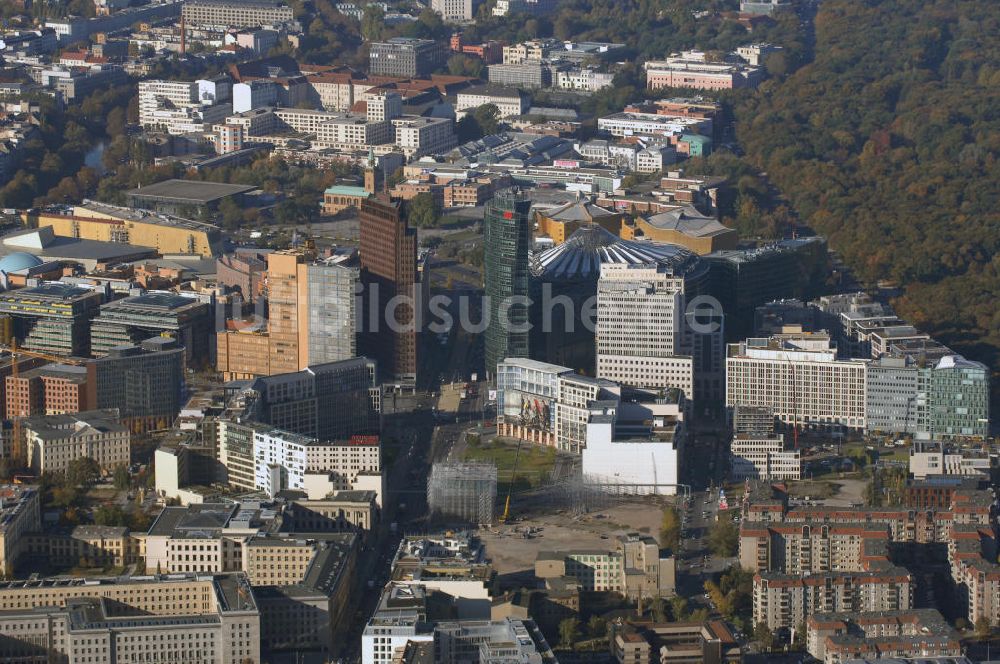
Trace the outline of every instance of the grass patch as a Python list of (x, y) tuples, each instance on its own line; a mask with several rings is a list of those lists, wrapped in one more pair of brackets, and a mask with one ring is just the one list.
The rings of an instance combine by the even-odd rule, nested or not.
[(498, 482), (501, 488), (505, 488), (514, 475), (514, 467), (515, 455), (518, 458), (514, 488), (515, 492), (539, 486), (549, 479), (555, 463), (556, 451), (552, 448), (536, 446), (529, 443), (522, 443), (519, 454), (517, 453), (517, 441), (496, 437), (487, 441), (469, 441), (463, 459), (469, 461), (490, 461), (496, 464), (498, 471)]
[(453, 242), (451, 243), (465, 242), (471, 240), (482, 238), (482, 233), (478, 232), (473, 228), (468, 228), (448, 235), (443, 238), (444, 242)]

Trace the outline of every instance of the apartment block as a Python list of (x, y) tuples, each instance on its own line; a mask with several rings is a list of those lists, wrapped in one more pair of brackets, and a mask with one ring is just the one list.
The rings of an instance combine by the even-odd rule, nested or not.
[(148, 80), (139, 82), (139, 123), (144, 128), (164, 131), (173, 135), (180, 135), (206, 132), (214, 125), (222, 122), (233, 111), (231, 84), (228, 80), (219, 82), (207, 80), (184, 81)]
[(875, 613), (817, 613), (806, 621), (806, 648), (810, 655), (825, 664), (840, 664), (845, 661), (908, 657), (917, 658), (958, 657), (963, 654), (960, 636), (936, 609), (910, 609)]
[(808, 576), (770, 572), (757, 573), (754, 578), (753, 624), (765, 623), (772, 630), (782, 628), (795, 628), (817, 613), (848, 612), (856, 613), (910, 610), (913, 605), (913, 580), (906, 568), (890, 567), (870, 571), (848, 572), (823, 572)]
[(971, 485), (951, 486), (950, 499), (945, 506), (926, 504), (918, 510), (911, 507), (870, 508), (840, 507), (788, 507), (787, 496), (767, 483), (748, 483), (748, 495), (742, 506), (739, 553), (740, 566), (756, 573), (754, 584), (754, 623), (764, 621), (772, 628), (795, 627), (812, 614), (833, 611), (868, 612), (910, 610), (915, 596), (914, 581), (907, 570), (893, 565), (889, 553), (905, 551), (912, 545), (941, 544), (947, 546), (953, 581), (968, 602), (970, 620), (988, 613), (994, 621), (1000, 614), (1000, 603), (992, 602), (992, 591), (984, 586), (997, 566), (984, 557), (991, 550), (989, 525), (991, 496)]

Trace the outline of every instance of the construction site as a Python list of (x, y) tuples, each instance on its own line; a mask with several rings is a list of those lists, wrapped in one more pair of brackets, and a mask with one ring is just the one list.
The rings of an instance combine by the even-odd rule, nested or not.
[(484, 462), (439, 462), (432, 465), (427, 486), (427, 498), (431, 519), (449, 523), (489, 526), (494, 524), (497, 495), (497, 469), (495, 464)]

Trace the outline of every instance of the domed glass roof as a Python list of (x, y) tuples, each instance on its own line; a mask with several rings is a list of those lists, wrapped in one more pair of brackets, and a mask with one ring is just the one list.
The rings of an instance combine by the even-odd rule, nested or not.
[(43, 261), (34, 255), (23, 252), (15, 252), (0, 258), (0, 271), (7, 273), (15, 272), (41, 265)]
[(664, 264), (669, 266), (675, 275), (690, 275), (695, 270), (705, 265), (696, 254), (685, 248), (677, 245), (647, 240), (624, 240), (596, 224), (579, 228), (563, 243), (532, 255), (532, 271), (535, 277), (547, 281), (599, 278), (601, 265), (607, 263), (640, 264)]

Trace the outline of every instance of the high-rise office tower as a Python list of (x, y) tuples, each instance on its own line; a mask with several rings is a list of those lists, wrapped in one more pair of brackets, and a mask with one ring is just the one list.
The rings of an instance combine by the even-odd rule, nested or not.
[(304, 254), (297, 252), (274, 252), (268, 256), (268, 300), (269, 306), (268, 329), (271, 343), (269, 349), (270, 361), (269, 375), (287, 373), (296, 371), (307, 363), (304, 357), (306, 350), (300, 340), (300, 328), (305, 328), (305, 313), (298, 304), (305, 295), (306, 285), (299, 275), (299, 265), (305, 261)]
[(357, 356), (355, 286), (359, 277), (357, 268), (324, 261), (317, 261), (311, 252), (293, 250), (273, 252), (267, 255), (267, 295), (269, 311), (265, 327), (249, 325), (242, 329), (221, 331), (217, 336), (217, 368), (227, 380), (244, 379), (299, 371), (310, 365), (348, 359)]
[(686, 268), (696, 261), (688, 251), (678, 255), (673, 265), (664, 262), (649, 264), (603, 264), (597, 292), (597, 319), (596, 340), (598, 377), (642, 388), (659, 388), (676, 387), (682, 389), (689, 400), (694, 398), (694, 362), (684, 343), (684, 284)]
[(306, 301), (308, 326), (306, 355), (309, 365), (346, 360), (358, 356), (356, 337), (357, 311), (355, 287), (360, 278), (359, 268), (330, 263), (318, 262), (304, 266), (306, 277), (308, 296)]
[(365, 288), (362, 350), (366, 356), (376, 359), (383, 377), (406, 382), (415, 382), (417, 369), (417, 345), (419, 320), (416, 314), (417, 298), (417, 239), (415, 229), (410, 228), (400, 202), (389, 200), (385, 194), (378, 194), (362, 202), (359, 217), (361, 278)]
[(528, 320), (529, 314), (529, 251), (531, 244), (532, 228), (530, 219), (531, 201), (517, 189), (501, 191), (486, 205), (484, 223), (485, 272), (484, 279), (486, 300), (484, 304), (485, 312), (489, 317), (486, 338), (485, 358), (487, 371), (492, 374), (498, 363), (509, 357), (527, 357), (529, 352)]

